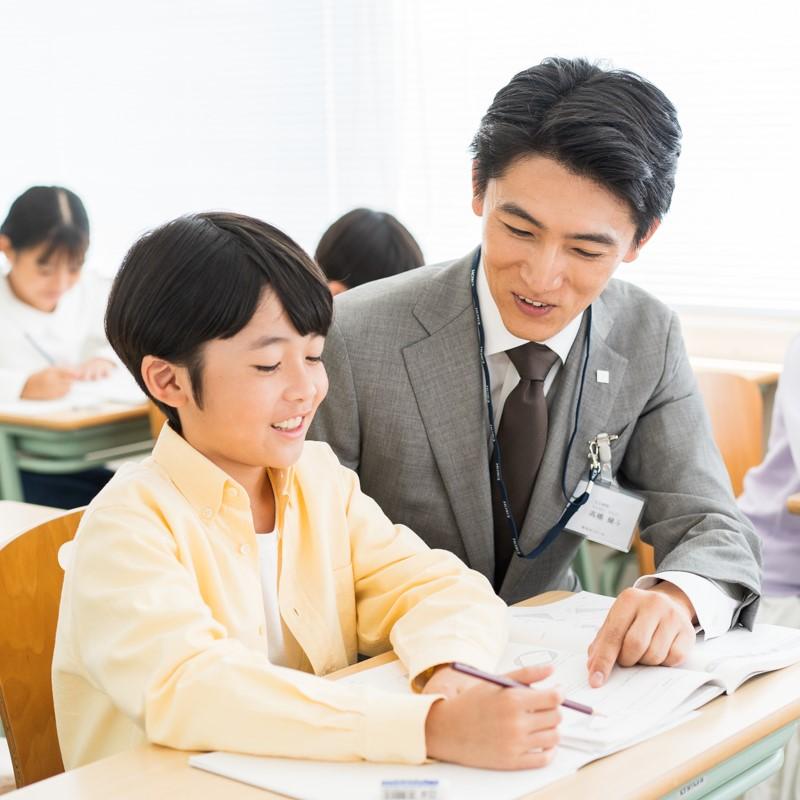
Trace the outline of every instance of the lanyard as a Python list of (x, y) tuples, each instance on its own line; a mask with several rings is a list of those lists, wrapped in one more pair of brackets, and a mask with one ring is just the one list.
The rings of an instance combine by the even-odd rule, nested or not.
[(482, 370), (492, 449), (491, 466), (492, 478), (497, 485), (512, 538), (514, 551), (519, 558), (534, 559), (554, 541), (580, 507), (588, 501), (594, 483), (600, 472), (600, 467), (595, 458), (589, 468), (586, 488), (579, 497), (570, 497), (566, 490), (566, 477), (568, 458), (578, 429), (579, 413), (589, 358), (592, 315), (591, 305), (587, 310), (587, 327), (585, 337), (585, 351), (575, 412), (573, 429), (567, 445), (561, 479), (562, 491), (567, 504), (559, 519), (547, 532), (541, 542), (527, 554), (522, 551), (519, 542), (519, 530), (511, 512), (507, 488), (502, 475), (502, 461), (499, 443), (497, 439), (489, 371), (485, 353), (485, 338), (477, 292), (477, 274), (481, 252), (479, 248), (474, 257), (471, 269), (471, 291), (473, 308), (476, 319), (480, 359)]

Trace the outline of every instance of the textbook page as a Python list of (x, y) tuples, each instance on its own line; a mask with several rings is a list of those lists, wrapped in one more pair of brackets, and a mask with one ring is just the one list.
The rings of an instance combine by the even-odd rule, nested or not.
[(753, 631), (742, 628), (737, 628), (719, 637), (707, 641), (699, 634), (697, 644), (680, 668), (701, 671), (711, 675), (723, 685), (727, 693), (731, 693), (750, 677), (797, 663), (800, 659), (800, 629), (766, 624), (755, 624)]
[(146, 398), (130, 374), (123, 368), (117, 367), (109, 377), (95, 381), (75, 381), (70, 390), (64, 397), (54, 400), (20, 400), (0, 404), (0, 414), (40, 417), (74, 410), (88, 410), (106, 403), (118, 403), (128, 405), (137, 405), (145, 402)]

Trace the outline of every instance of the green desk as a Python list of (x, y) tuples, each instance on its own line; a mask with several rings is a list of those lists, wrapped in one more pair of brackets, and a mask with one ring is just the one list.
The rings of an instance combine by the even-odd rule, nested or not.
[(105, 403), (94, 408), (65, 411), (49, 416), (0, 415), (0, 499), (21, 501), (23, 499), (19, 469), (50, 474), (63, 474), (97, 466), (117, 458), (142, 455), (149, 452), (152, 447), (147, 404), (133, 406), (115, 403)]

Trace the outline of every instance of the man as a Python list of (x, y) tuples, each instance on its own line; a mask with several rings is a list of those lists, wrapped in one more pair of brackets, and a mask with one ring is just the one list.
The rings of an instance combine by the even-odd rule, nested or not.
[[(654, 547), (659, 572), (620, 594), (589, 653), (590, 683), (601, 686), (614, 663), (677, 664), (693, 644), (695, 623), (713, 637), (738, 622), (751, 626), (759, 590), (758, 544), (753, 530), (737, 508), (699, 396), (674, 314), (645, 292), (611, 278), (619, 263), (634, 261), (670, 206), (681, 135), (674, 107), (658, 89), (632, 73), (603, 70), (583, 60), (549, 59), (519, 74), (497, 94), (473, 141), (473, 210), (484, 222), (481, 248), (463, 259), (424, 268), (347, 293), (338, 303), (324, 354), (332, 388), (311, 436), (328, 440), (344, 463), (358, 470), (366, 492), (433, 546), (450, 549), (495, 582), (495, 588), (509, 604), (544, 590), (576, 588), (570, 565), (581, 539), (559, 525), (568, 499), (588, 473), (587, 447), (607, 433), (603, 472), (644, 500), (640, 536)], [(625, 520), (630, 534), (637, 520)]]

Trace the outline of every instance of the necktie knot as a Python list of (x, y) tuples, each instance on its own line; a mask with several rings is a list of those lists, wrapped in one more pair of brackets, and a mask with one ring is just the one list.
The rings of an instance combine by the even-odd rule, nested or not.
[(507, 355), (514, 365), (522, 380), (531, 381), (544, 381), (548, 373), (558, 357), (556, 353), (546, 346), (535, 342), (529, 342), (507, 351)]

